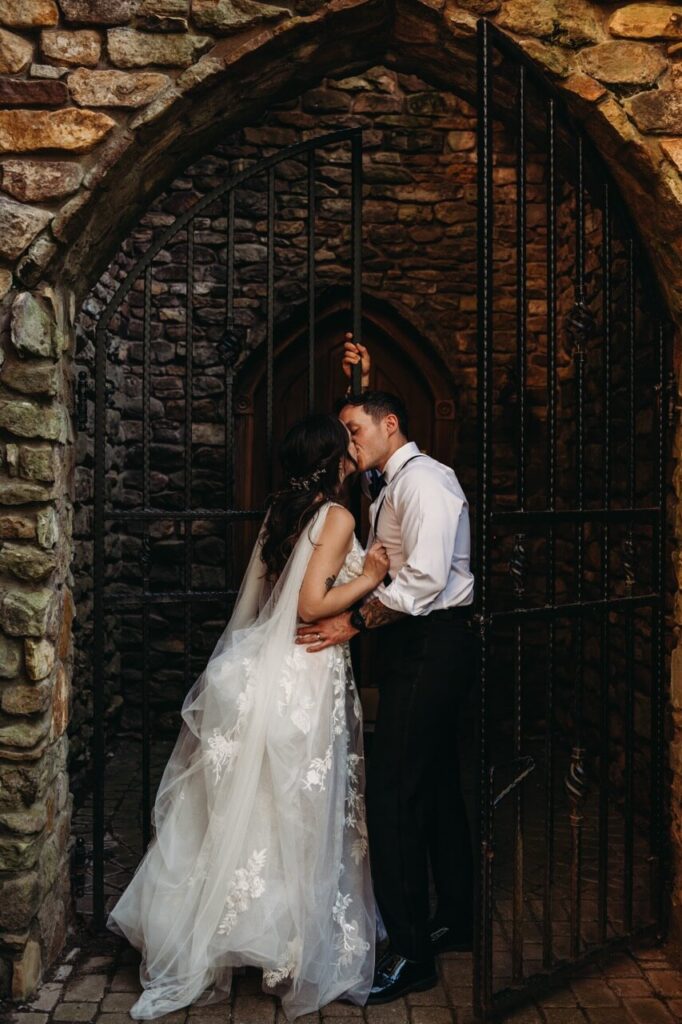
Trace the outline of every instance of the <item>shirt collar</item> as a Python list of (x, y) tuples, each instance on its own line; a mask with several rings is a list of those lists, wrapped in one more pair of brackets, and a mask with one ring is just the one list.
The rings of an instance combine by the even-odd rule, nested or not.
[(420, 454), (420, 450), (416, 442), (408, 441), (393, 453), (386, 463), (383, 472), (385, 483), (388, 485), (402, 465), (412, 456)]

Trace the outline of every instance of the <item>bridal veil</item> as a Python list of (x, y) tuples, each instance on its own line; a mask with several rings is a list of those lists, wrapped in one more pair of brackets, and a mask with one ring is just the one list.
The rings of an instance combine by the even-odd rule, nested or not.
[(107, 925), (141, 951), (140, 979), (144, 989), (129, 1013), (136, 1018), (153, 1018), (193, 1003), (203, 1005), (227, 998), (233, 968), (245, 964), (262, 966), (264, 990), (279, 994), (289, 1020), (340, 997), (363, 1004), (371, 987), (374, 963), (375, 919), (364, 814), (361, 715), (347, 646), (331, 647), (313, 655), (295, 644), (298, 596), (307, 566), (331, 503), (325, 503), (302, 533), (275, 586), (266, 583), (260, 553), (264, 529), (259, 534), (230, 619), (204, 669), (183, 700), (181, 729), (159, 785), (152, 816), (153, 837), (132, 879), (108, 917)]

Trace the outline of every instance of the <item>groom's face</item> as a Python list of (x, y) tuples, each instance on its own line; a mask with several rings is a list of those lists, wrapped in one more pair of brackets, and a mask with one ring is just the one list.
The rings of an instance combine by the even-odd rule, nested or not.
[(376, 420), (361, 407), (348, 405), (343, 407), (339, 413), (339, 418), (345, 425), (355, 446), (358, 469), (363, 472), (367, 470), (384, 464), (389, 453), (391, 432), (388, 428), (386, 417)]

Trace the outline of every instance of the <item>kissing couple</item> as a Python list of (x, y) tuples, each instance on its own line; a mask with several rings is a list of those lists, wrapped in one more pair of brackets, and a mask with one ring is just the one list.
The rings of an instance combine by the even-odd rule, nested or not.
[[(341, 399), (336, 415), (311, 415), (292, 426), (279, 449), (284, 485), (271, 498), (231, 615), (205, 667), (183, 700), (180, 731), (158, 788), (152, 813), (152, 839), (130, 882), (108, 915), (107, 926), (141, 951), (141, 994), (128, 1013), (135, 1019), (154, 1018), (192, 1004), (204, 1005), (228, 998), (235, 967), (260, 967), (264, 992), (279, 996), (289, 1021), (339, 999), (362, 1005), (386, 1002), (437, 984), (435, 958), (440, 951), (471, 949), (473, 869), (470, 832), (460, 787), (456, 719), (473, 677), (473, 637), (468, 626), (473, 600), (468, 503), (453, 469), (426, 454), (409, 438), (408, 413), (398, 396), (369, 389), (370, 355), (347, 334), (342, 367), (347, 376), (361, 363), (363, 392)], [(349, 639), (366, 630), (377, 631), (379, 710), (365, 773), (361, 709), (351, 663)], [(355, 519), (343, 501), (351, 473), (371, 500), (367, 550), (357, 541)], [(429, 864), (436, 894), (435, 913), (431, 913)]]

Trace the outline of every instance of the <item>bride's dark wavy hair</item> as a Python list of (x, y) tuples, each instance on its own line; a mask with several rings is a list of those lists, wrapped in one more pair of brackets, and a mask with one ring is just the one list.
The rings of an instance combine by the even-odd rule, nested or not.
[(266, 567), (266, 579), (274, 582), (281, 572), (305, 526), (324, 503), (337, 497), (342, 487), (339, 477), (340, 460), (347, 454), (349, 441), (347, 429), (334, 415), (315, 414), (298, 421), (287, 433), (280, 447), (279, 456), (283, 472), (284, 485), (269, 498), (267, 504), (269, 511), (261, 553), (261, 558)]

